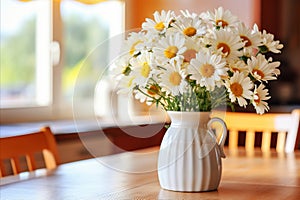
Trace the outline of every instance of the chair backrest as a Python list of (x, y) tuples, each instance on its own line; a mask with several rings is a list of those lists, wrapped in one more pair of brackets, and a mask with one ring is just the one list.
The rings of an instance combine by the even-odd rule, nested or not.
[[(59, 163), (60, 162), (55, 139), (53, 133), (49, 127), (44, 127), (38, 132), (31, 133), (22, 135), (2, 138), (0, 138), (0, 178), (9, 175), (16, 175), (22, 172), (27, 171), (33, 171), (39, 168), (43, 168), (52, 169), (56, 168)], [(39, 152), (42, 156), (44, 161), (42, 166), (38, 166), (36, 158)], [(8, 172), (7, 161), (11, 168), (12, 174)], [(21, 158), (24, 158), (25, 168)]]
[(229, 136), (228, 143), (229, 149), (233, 150), (238, 148), (239, 134), (242, 132), (246, 133), (245, 140), (245, 147), (247, 151), (253, 151), (255, 147), (255, 133), (262, 133), (261, 146), (261, 150), (264, 152), (269, 152), (271, 148), (271, 139), (272, 133), (277, 134), (276, 151), (289, 153), (294, 151), (298, 131), (299, 123), (300, 109), (296, 109), (289, 113), (268, 113), (261, 115), (254, 113), (232, 112), (220, 113), (216, 112), (212, 114), (214, 116), (223, 118), (226, 123), (229, 132)]

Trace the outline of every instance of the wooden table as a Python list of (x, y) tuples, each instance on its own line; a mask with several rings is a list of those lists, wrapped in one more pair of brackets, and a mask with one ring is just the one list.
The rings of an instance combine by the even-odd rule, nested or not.
[(221, 182), (218, 191), (199, 193), (188, 193), (174, 192), (161, 189), (158, 181), (156, 168), (158, 147), (133, 152), (129, 152), (98, 158), (81, 161), (60, 165), (58, 169), (54, 171), (42, 171), (38, 174), (27, 174), (29, 178), (23, 175), (23, 180), (14, 183), (16, 177), (8, 177), (1, 180), (0, 199), (4, 199), (15, 200), (19, 199), (32, 200), (48, 200), (101, 199), (105, 200), (144, 199), (161, 199), (165, 200), (182, 199), (186, 200), (205, 199), (228, 199), (232, 200), (237, 199), (273, 199), (286, 199), (291, 200), (296, 199), (300, 199), (300, 152), (284, 155), (270, 154), (267, 156), (262, 156), (261, 154), (247, 155), (242, 151), (235, 154), (227, 153), (227, 158), (223, 160), (223, 172)]

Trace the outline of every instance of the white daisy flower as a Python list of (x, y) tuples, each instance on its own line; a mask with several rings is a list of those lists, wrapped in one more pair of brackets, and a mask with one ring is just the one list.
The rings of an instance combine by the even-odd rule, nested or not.
[(269, 107), (267, 102), (265, 102), (265, 100), (269, 100), (271, 97), (269, 96), (268, 89), (265, 89), (265, 86), (262, 84), (260, 84), (258, 88), (257, 88), (256, 84), (255, 87), (253, 97), (252, 103), (255, 109), (258, 114), (263, 114), (264, 112), (269, 110)]
[(246, 74), (244, 75), (247, 76), (249, 72), (249, 68), (245, 63), (244, 61), (240, 60), (232, 60), (232, 61), (228, 63), (230, 71), (233, 72), (237, 72)]
[(159, 35), (151, 33), (152, 32), (147, 32), (142, 39), (143, 39), (143, 41), (138, 43), (135, 45), (135, 49), (137, 52), (146, 51), (151, 51), (154, 46), (160, 39)]
[(218, 52), (224, 57), (228, 60), (233, 59), (238, 59), (238, 57), (242, 56), (242, 52), (239, 50), (244, 47), (244, 45), (241, 41), (238, 35), (233, 34), (233, 32), (226, 30), (222, 29), (222, 30), (217, 31), (214, 33), (214, 37), (212, 40), (212, 46), (213, 50)]
[(131, 56), (137, 55), (141, 51), (138, 49), (136, 49), (136, 46), (139, 44), (144, 42), (145, 34), (146, 33), (141, 32), (135, 33), (137, 32), (132, 32), (128, 37), (125, 44), (125, 53), (127, 53)]
[(239, 23), (237, 27), (237, 32), (241, 39), (244, 43), (244, 48), (249, 49), (251, 52), (253, 48), (258, 49), (258, 45), (259, 47), (261, 43), (261, 39), (259, 33), (253, 31), (247, 27), (246, 27), (244, 23)]
[(157, 10), (153, 15), (154, 15), (154, 20), (148, 18), (147, 17), (146, 22), (143, 23), (142, 26), (143, 29), (153, 33), (153, 32), (160, 33), (165, 33), (170, 24), (174, 18), (174, 12), (172, 11), (167, 11), (162, 10), (160, 14)]
[(222, 58), (220, 55), (213, 55), (201, 52), (200, 52), (196, 54), (196, 58), (191, 60), (191, 62), (189, 66), (188, 67), (188, 74), (191, 74), (190, 79), (196, 80), (196, 84), (200, 84), (201, 87), (205, 86), (208, 90), (213, 91), (216, 85), (220, 86), (221, 82), (221, 77), (227, 75), (227, 68), (225, 67), (226, 63)]
[(201, 36), (205, 34), (206, 32), (206, 26), (203, 25), (201, 19), (197, 18), (188, 18), (181, 16), (179, 16), (176, 20), (173, 25), (174, 28), (179, 30), (184, 35), (187, 37), (192, 37)]
[(276, 80), (277, 73), (277, 68), (279, 65), (279, 61), (278, 63), (274, 62), (275, 63), (269, 63), (266, 59), (264, 55), (260, 54), (256, 57), (252, 56), (250, 60), (249, 58), (247, 61), (247, 64), (249, 68), (251, 75), (256, 79), (261, 81)]
[(118, 76), (122, 74), (126, 75), (131, 72), (129, 61), (131, 57), (127, 54), (121, 57), (114, 63), (112, 65), (110, 68), (111, 74), (114, 76)]
[(274, 76), (278, 77), (276, 76), (280, 75), (280, 70), (277, 68), (280, 66), (280, 62), (278, 61), (273, 61), (272, 57), (269, 57), (268, 59), (269, 67), (274, 70), (273, 71)]
[(126, 75), (122, 75), (120, 81), (119, 79), (118, 88), (120, 88), (117, 93), (118, 94), (131, 94), (133, 90), (133, 88), (137, 85), (134, 82), (135, 77), (131, 75), (125, 76)]
[[(134, 92), (135, 94), (135, 98), (139, 100), (140, 100), (141, 103), (146, 102), (147, 105), (150, 105), (154, 103), (152, 101), (159, 98), (159, 96), (158, 94), (160, 89), (156, 86), (154, 84), (152, 85), (147, 86), (147, 88), (143, 87), (139, 87), (139, 90), (135, 90)], [(138, 91), (141, 90), (142, 92)]]
[(171, 62), (171, 63), (164, 66), (166, 69), (167, 70), (163, 71), (160, 77), (159, 83), (162, 87), (162, 91), (164, 91), (168, 94), (175, 96), (181, 93), (181, 94), (184, 92), (187, 85), (187, 83), (185, 79), (186, 75), (184, 71), (180, 69), (180, 67), (179, 65), (174, 63), (175, 62)]
[(169, 35), (162, 39), (158, 42), (157, 47), (154, 47), (153, 50), (154, 54), (158, 61), (158, 63), (162, 65), (175, 60), (178, 62), (182, 63), (183, 59), (183, 55), (181, 55), (185, 52), (186, 48), (184, 45), (185, 44), (185, 40), (184, 36), (178, 33), (170, 35)]
[(233, 74), (233, 75), (229, 80), (225, 82), (225, 85), (229, 92), (229, 97), (231, 101), (231, 102), (235, 102), (237, 99), (239, 106), (241, 106), (246, 107), (247, 103), (246, 99), (252, 99), (253, 95), (253, 92), (250, 90), (253, 88), (253, 84), (249, 77), (244, 77), (246, 76), (242, 73), (237, 72)]
[(280, 41), (274, 41), (274, 35), (266, 32), (264, 29), (261, 35), (262, 41), (262, 45), (266, 47), (268, 52), (269, 51), (270, 51), (274, 53), (278, 53), (282, 52), (279, 50), (283, 48), (283, 44), (280, 44)]
[(131, 74), (135, 77), (134, 82), (135, 83), (138, 85), (143, 86), (145, 86), (149, 79), (150, 78), (151, 78), (155, 68), (156, 67), (155, 62), (153, 56), (153, 54), (148, 52), (143, 52), (142, 54), (137, 57), (132, 59), (130, 62), (131, 66), (132, 66), (132, 70)]
[(150, 102), (151, 98), (150, 98), (146, 95), (144, 94), (147, 94), (147, 90), (143, 87), (139, 87), (139, 91), (138, 89), (134, 90), (134, 95), (135, 99), (139, 100), (142, 103), (146, 102), (147, 105), (151, 105), (152, 103)]
[(224, 27), (222, 28), (228, 27), (232, 27), (236, 26), (236, 25), (239, 21), (237, 17), (233, 15), (232, 14), (229, 10), (224, 10), (223, 7), (219, 7), (219, 8), (214, 10), (214, 14), (213, 12), (209, 12), (208, 11), (207, 16), (212, 23), (216, 26), (219, 27)]

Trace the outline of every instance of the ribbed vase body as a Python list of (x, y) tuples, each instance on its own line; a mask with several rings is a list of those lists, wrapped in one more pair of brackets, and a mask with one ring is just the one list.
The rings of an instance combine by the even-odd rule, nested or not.
[(197, 192), (215, 190), (218, 188), (221, 179), (222, 167), (220, 147), (216, 139), (214, 132), (207, 127), (209, 120), (209, 112), (168, 112), (171, 119), (171, 125), (165, 135), (161, 144), (158, 161), (158, 175), (161, 187), (168, 190), (191, 192)]

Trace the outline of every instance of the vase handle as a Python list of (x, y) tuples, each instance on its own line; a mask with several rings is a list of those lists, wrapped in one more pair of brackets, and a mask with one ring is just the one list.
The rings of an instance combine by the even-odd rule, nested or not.
[(217, 117), (213, 117), (213, 119), (212, 117), (208, 123), (208, 126), (211, 130), (212, 128), (212, 124), (215, 122), (219, 122), (221, 125), (223, 129), (223, 131), (221, 135), (221, 137), (219, 141), (218, 146), (220, 150), (221, 157), (223, 158), (227, 157), (226, 156), (224, 152), (224, 146), (227, 135), (227, 127), (225, 123), (222, 119)]

